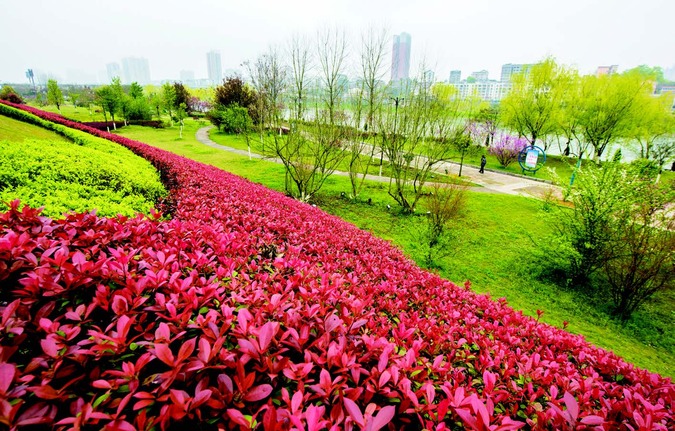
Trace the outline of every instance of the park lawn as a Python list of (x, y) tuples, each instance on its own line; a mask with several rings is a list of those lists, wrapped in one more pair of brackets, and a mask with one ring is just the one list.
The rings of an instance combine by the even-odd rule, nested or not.
[(54, 141), (69, 141), (68, 139), (52, 131), (24, 122), (8, 117), (0, 115), (0, 140), (5, 140), (15, 142), (22, 142), (26, 139), (44, 139)]
[[(62, 104), (59, 111), (55, 105), (50, 105), (40, 106), (34, 103), (29, 103), (29, 105), (41, 110), (54, 113), (59, 114), (66, 118), (76, 121), (83, 122), (102, 122), (106, 120), (100, 106), (94, 105), (91, 106), (91, 110), (87, 107), (75, 107), (70, 103), (66, 104)], [(116, 121), (122, 121), (121, 118), (116, 117)], [(108, 115), (108, 121), (112, 120)]]
[[(255, 133), (250, 133), (248, 143), (245, 135), (239, 135), (227, 134), (214, 128), (209, 131), (209, 138), (218, 144), (241, 150), (247, 151), (250, 142), (251, 148), (251, 152), (260, 154), (263, 153), (259, 134)], [(477, 186), (477, 185), (456, 177), (432, 172), (429, 177), (429, 181), (441, 183), (460, 183), (469, 186)], [(376, 156), (373, 164), (368, 167), (367, 174), (370, 175), (380, 176), (380, 173), (378, 156)], [(336, 167), (336, 171), (349, 172), (349, 156), (352, 152), (347, 152), (348, 156)], [(391, 166), (389, 162), (384, 159), (381, 174), (382, 177), (389, 178), (392, 174)], [(367, 158), (363, 156), (362, 161), (364, 164)], [(361, 168), (359, 173), (364, 173), (365, 169)], [(410, 179), (413, 176), (411, 168)], [(271, 145), (270, 141), (265, 145)]]
[[(538, 309), (544, 311), (541, 321), (560, 327), (569, 321), (568, 331), (584, 335), (589, 342), (614, 352), (636, 365), (667, 376), (675, 376), (675, 337), (673, 333), (675, 298), (671, 293), (658, 296), (623, 325), (610, 318), (606, 312), (606, 304), (601, 304), (579, 293), (565, 290), (539, 280), (534, 275), (538, 264), (532, 257), (536, 241), (549, 232), (543, 203), (532, 198), (486, 193), (469, 192), (467, 214), (453, 227), (458, 236), (456, 247), (450, 255), (440, 260), (435, 270), (442, 276), (459, 284), (469, 279), (475, 292), (490, 294), (494, 298), (505, 297), (513, 308), (535, 317)], [(425, 219), (418, 215), (402, 215), (396, 209), (395, 203), (387, 194), (387, 184), (368, 181), (357, 202), (341, 197), (342, 192), (348, 193), (350, 189), (348, 177), (330, 176), (315, 203), (326, 211), (338, 216), (395, 244), (419, 264), (424, 262), (424, 252), (417, 239)], [(268, 161), (253, 159), (205, 146), (196, 140), (195, 131), (206, 123), (190, 120), (186, 122), (183, 139), (178, 138), (178, 128), (154, 129), (132, 126), (119, 129), (118, 134), (218, 167), (280, 191), (284, 191), (284, 171), (282, 166)]]

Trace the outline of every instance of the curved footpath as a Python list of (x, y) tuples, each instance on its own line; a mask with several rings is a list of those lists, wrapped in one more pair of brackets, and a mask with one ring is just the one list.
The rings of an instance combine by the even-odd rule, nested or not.
[[(462, 178), (480, 186), (469, 188), (473, 191), (511, 194), (539, 198), (543, 198), (551, 187), (559, 193), (559, 188), (541, 180), (525, 178), (520, 176), (493, 171), (487, 167), (484, 174), (479, 173), (479, 169), (475, 167), (464, 165), (462, 169)], [(248, 151), (222, 145), (212, 141), (209, 137), (209, 132), (214, 126), (206, 126), (196, 131), (196, 139), (203, 144), (217, 149), (248, 157)], [(445, 173), (459, 175), (459, 164), (454, 162), (442, 162), (434, 167), (434, 171), (441, 174)], [(253, 158), (261, 159), (282, 164), (281, 160), (277, 158), (268, 158), (253, 152), (249, 154)], [(366, 178), (373, 181), (389, 182), (389, 178), (369, 174)], [(348, 176), (348, 172), (334, 171), (335, 175)]]

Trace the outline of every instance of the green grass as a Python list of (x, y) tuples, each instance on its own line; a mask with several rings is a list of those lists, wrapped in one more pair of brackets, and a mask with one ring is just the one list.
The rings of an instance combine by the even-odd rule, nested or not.
[(21, 142), (27, 139), (48, 139), (52, 141), (68, 141), (66, 138), (52, 131), (14, 119), (1, 115), (0, 116), (0, 140), (6, 140), (16, 142)]
[[(92, 105), (90, 111), (88, 107), (75, 107), (70, 103), (61, 105), (60, 112), (55, 105), (50, 105), (40, 106), (31, 102), (30, 105), (35, 107), (41, 110), (58, 114), (75, 121), (86, 122), (103, 122), (105, 119), (100, 106)], [(122, 121), (121, 118), (116, 117), (116, 121)], [(112, 120), (108, 115), (108, 121)]]
[[(228, 146), (237, 149), (246, 151), (250, 142), (252, 153), (262, 154), (263, 150), (259, 134), (253, 132), (249, 136), (249, 142), (247, 142), (245, 135), (237, 135), (227, 134), (214, 128), (209, 131), (209, 138), (213, 141), (221, 145)], [(461, 183), (467, 185), (476, 185), (460, 178), (436, 173), (431, 173), (428, 181), (443, 183)], [(376, 157), (368, 168), (367, 174), (377, 176), (380, 174), (379, 163), (379, 159)], [(342, 160), (335, 170), (345, 172), (349, 172), (349, 159), (351, 152), (348, 152), (346, 158)], [(391, 164), (384, 159), (382, 169), (382, 176), (387, 178), (392, 176), (392, 171)], [(269, 146), (265, 149), (270, 150), (273, 143), (271, 139), (267, 138), (266, 145)], [(411, 168), (409, 178), (413, 177), (413, 171)], [(360, 170), (360, 173), (365, 173), (365, 167)], [(365, 163), (366, 156), (361, 159)]]
[[(512, 307), (534, 317), (538, 309), (544, 311), (541, 321), (560, 327), (563, 321), (569, 321), (568, 331), (583, 334), (589, 342), (612, 351), (641, 367), (669, 376), (675, 376), (675, 336), (672, 330), (675, 325), (675, 299), (672, 294), (664, 294), (657, 297), (624, 325), (608, 317), (605, 304), (598, 303), (578, 293), (561, 289), (554, 285), (540, 281), (534, 275), (539, 263), (532, 258), (536, 239), (549, 233), (542, 202), (524, 197), (470, 192), (467, 215), (453, 227), (458, 235), (456, 247), (448, 257), (440, 261), (436, 270), (440, 275), (457, 283), (470, 280), (475, 291), (506, 298)], [(424, 252), (416, 240), (425, 219), (417, 215), (407, 216), (399, 214), (383, 183), (368, 182), (357, 202), (341, 198), (340, 192), (350, 192), (349, 179), (332, 175), (328, 180), (316, 202), (321, 208), (379, 236), (391, 241), (417, 262), (423, 262)], [(193, 159), (216, 166), (283, 192), (283, 167), (267, 161), (254, 160), (199, 144), (193, 133), (205, 123), (187, 121), (183, 139), (179, 139), (177, 128), (153, 129), (131, 126), (118, 130), (120, 134)], [(365, 203), (370, 197), (372, 204)], [(387, 204), (393, 207), (387, 211)]]

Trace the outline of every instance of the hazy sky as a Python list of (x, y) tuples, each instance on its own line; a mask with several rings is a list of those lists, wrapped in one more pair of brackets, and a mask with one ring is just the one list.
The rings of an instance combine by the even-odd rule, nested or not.
[(26, 82), (25, 70), (31, 68), (52, 74), (64, 81), (77, 73), (105, 79), (105, 65), (128, 56), (148, 58), (152, 80), (177, 79), (181, 70), (192, 70), (197, 78), (206, 78), (206, 52), (215, 49), (221, 51), (224, 70), (238, 68), (243, 61), (253, 59), (271, 44), (283, 46), (293, 33), (315, 36), (317, 29), (334, 26), (345, 29), (352, 38), (351, 51), (355, 60), (361, 32), (370, 26), (386, 27), (390, 35), (405, 31), (412, 35), (412, 59), (415, 64), (423, 55), (435, 71), (438, 79), (446, 80), (451, 69), (461, 69), (463, 78), (473, 71), (487, 69), (494, 80), (498, 78), (503, 63), (533, 63), (550, 54), (562, 63), (575, 66), (582, 72), (590, 72), (600, 65), (618, 64), (620, 71), (643, 63), (666, 68), (675, 64), (675, 1), (667, 0), (352, 0), (239, 0), (118, 0), (114, 2), (91, 0), (0, 0), (0, 13), (3, 17), (0, 33), (0, 82)]

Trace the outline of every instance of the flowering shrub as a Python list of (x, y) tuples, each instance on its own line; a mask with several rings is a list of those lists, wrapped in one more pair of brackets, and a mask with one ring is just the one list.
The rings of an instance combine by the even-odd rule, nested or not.
[[(634, 367), (613, 354), (587, 344), (581, 337), (541, 323), (509, 308), (503, 299), (495, 301), (421, 270), (389, 244), (321, 211), (222, 171), (116, 135), (90, 129), (91, 133), (118, 142), (150, 160), (160, 171), (173, 199), (161, 208), (173, 217), (99, 218), (91, 214), (75, 214), (56, 222), (17, 202), (0, 219), (0, 399), (0, 421), (12, 430), (38, 424), (55, 429), (159, 430), (196, 429), (458, 429), (490, 430), (541, 429), (672, 429), (675, 387), (670, 380)], [(71, 126), (69, 121), (29, 108), (36, 115)]]
[(526, 138), (520, 138), (505, 134), (499, 137), (499, 139), (490, 146), (488, 150), (490, 154), (494, 155), (498, 160), (501, 165), (505, 168), (509, 166), (514, 161), (518, 159), (518, 155), (523, 149), (529, 145), (529, 144)]

